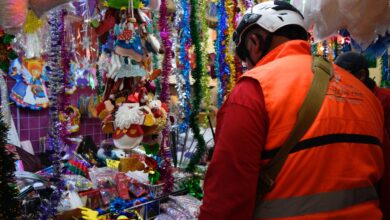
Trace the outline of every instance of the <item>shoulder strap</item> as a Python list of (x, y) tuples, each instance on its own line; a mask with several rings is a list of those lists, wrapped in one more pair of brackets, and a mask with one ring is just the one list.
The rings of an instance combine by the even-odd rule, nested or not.
[(290, 152), (311, 126), (315, 119), (321, 107), (327, 91), (329, 83), (333, 76), (333, 68), (332, 63), (319, 56), (314, 56), (312, 68), (314, 75), (311, 85), (297, 116), (297, 120), (294, 127), (289, 136), (276, 155), (270, 162), (261, 168), (258, 186), (258, 191), (255, 214), (256, 216), (257, 209), (262, 198), (265, 194), (271, 190), (277, 177), (285, 162)]

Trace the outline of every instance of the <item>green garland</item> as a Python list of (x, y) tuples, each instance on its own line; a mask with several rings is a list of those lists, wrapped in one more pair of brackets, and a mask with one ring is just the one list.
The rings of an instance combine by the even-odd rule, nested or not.
[(12, 49), (11, 44), (15, 37), (16, 36), (4, 33), (0, 28), (0, 69), (2, 69), (6, 74), (9, 70), (10, 61), (15, 59), (18, 58), (18, 54)]
[(195, 48), (194, 52), (196, 56), (196, 66), (192, 72), (192, 76), (195, 81), (193, 85), (193, 92), (192, 111), (190, 117), (190, 126), (192, 130), (194, 137), (197, 141), (196, 151), (192, 157), (187, 167), (187, 171), (192, 172), (200, 161), (204, 154), (206, 150), (206, 145), (205, 141), (203, 137), (200, 133), (199, 122), (199, 116), (200, 106), (202, 99), (202, 70), (204, 69), (202, 59), (202, 47), (201, 42), (199, 38), (199, 25), (197, 16), (198, 2), (197, 0), (190, 0), (191, 8), (190, 22), (191, 34), (192, 41)]
[[(202, 46), (201, 55), (202, 59), (201, 61), (203, 65), (201, 70), (202, 76), (201, 83), (202, 87), (203, 105), (205, 109), (203, 110), (206, 112), (206, 116), (209, 115), (209, 112), (211, 104), (211, 94), (209, 85), (210, 83), (210, 78), (206, 63), (208, 62), (208, 41), (209, 37), (207, 21), (206, 17), (206, 13), (207, 9), (206, 8), (207, 0), (200, 0), (198, 4), (199, 8), (200, 28), (200, 32), (202, 36), (202, 40), (201, 44)], [(202, 123), (203, 128), (208, 126), (208, 117), (205, 117), (204, 121)]]
[[(156, 14), (152, 12), (153, 30), (153, 34), (154, 32), (155, 36), (159, 36), (158, 25), (159, 18)], [(153, 69), (155, 70), (160, 68), (159, 61), (159, 54), (153, 54), (152, 57)], [(160, 81), (159, 78), (161, 77), (157, 77), (154, 81), (154, 83), (156, 87), (156, 95), (159, 95), (161, 91)]]
[(19, 202), (16, 197), (18, 193), (14, 176), (15, 166), (15, 159), (13, 154), (8, 152), (5, 147), (7, 143), (7, 134), (9, 129), (7, 125), (4, 121), (2, 116), (0, 113), (0, 170), (1, 168), (0, 177), (0, 219), (9, 219), (11, 220), (16, 219), (19, 215)]

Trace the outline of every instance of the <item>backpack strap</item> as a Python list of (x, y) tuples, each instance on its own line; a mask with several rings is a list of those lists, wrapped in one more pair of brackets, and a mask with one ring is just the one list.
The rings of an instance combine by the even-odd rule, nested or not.
[(312, 69), (314, 76), (310, 87), (302, 105), (298, 113), (296, 123), (289, 136), (280, 149), (274, 158), (272, 158), (270, 162), (261, 168), (259, 180), (258, 184), (256, 205), (254, 215), (258, 215), (260, 202), (265, 195), (273, 188), (275, 181), (289, 154), (294, 147), (304, 135), (311, 126), (317, 116), (322, 105), (328, 88), (329, 83), (333, 76), (333, 64), (318, 55), (313, 57)]

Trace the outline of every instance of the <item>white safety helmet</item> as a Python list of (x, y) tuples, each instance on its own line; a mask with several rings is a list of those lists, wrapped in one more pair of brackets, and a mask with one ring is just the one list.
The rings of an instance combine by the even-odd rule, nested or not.
[(246, 11), (243, 17), (239, 21), (237, 28), (233, 35), (233, 39), (237, 47), (240, 45), (244, 34), (247, 30), (254, 25), (258, 25), (259, 26), (270, 33), (274, 33), (281, 28), (290, 25), (296, 25), (301, 27), (305, 30), (304, 22), (304, 18), (300, 11), (290, 4), (286, 2), (282, 1), (268, 1), (256, 5)]

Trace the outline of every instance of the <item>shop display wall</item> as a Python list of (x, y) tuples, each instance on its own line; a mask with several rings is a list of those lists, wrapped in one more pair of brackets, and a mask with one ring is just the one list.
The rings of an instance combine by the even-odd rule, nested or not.
[[(34, 149), (35, 153), (39, 153), (41, 151), (39, 142), (41, 137), (46, 137), (48, 133), (49, 121), (49, 113), (48, 109), (45, 109), (37, 111), (31, 110), (27, 108), (15, 107), (17, 106), (12, 102), (11, 107), (12, 116), (15, 123), (16, 128), (20, 136), (20, 141), (30, 140)], [(91, 135), (96, 144), (100, 143), (102, 140), (106, 139), (106, 135), (101, 131), (101, 124), (100, 120), (95, 118), (91, 118), (81, 117), (80, 131), (74, 135)], [(92, 93), (91, 89), (79, 89), (76, 94), (72, 96), (71, 101), (73, 105), (77, 104), (78, 97), (83, 94), (88, 95)], [(8, 78), (7, 80), (8, 90), (10, 91), (15, 83), (13, 79)]]

